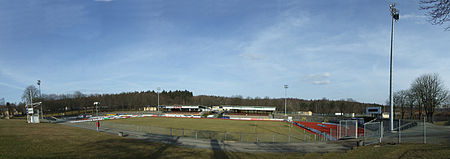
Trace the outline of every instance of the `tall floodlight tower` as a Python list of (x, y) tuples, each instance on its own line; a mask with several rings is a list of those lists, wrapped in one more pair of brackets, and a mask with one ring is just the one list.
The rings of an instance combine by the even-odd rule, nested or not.
[(287, 106), (286, 108), (287, 104), (287, 91), (288, 85), (284, 85), (285, 91), (285, 113), (284, 114), (286, 117), (287, 113), (287, 108), (286, 110)]
[(96, 113), (97, 119), (99, 115), (98, 114), (98, 105), (101, 103), (99, 102), (94, 102), (93, 104), (95, 105)]
[(99, 130), (100, 124), (99, 120), (100, 120), (98, 112), (98, 104), (99, 106), (100, 102), (95, 102), (92, 104), (94, 104), (96, 111), (96, 128), (98, 132)]
[(389, 95), (390, 113), (390, 131), (393, 131), (394, 129), (394, 111), (393, 104), (394, 106), (393, 99), (393, 45), (394, 27), (394, 21), (396, 21), (396, 23), (399, 19), (399, 10), (395, 8), (396, 3), (394, 3), (389, 6), (392, 18), (391, 21), (391, 39), (390, 58), (390, 90)]
[(30, 103), (29, 104), (31, 109), (33, 110), (33, 111), (30, 111), (32, 112), (31, 115), (30, 119), (29, 122), (29, 123), (33, 120), (31, 118), (33, 118), (34, 112), (33, 113), (34, 110), (33, 107), (33, 103), (32, 105), (33, 101), (33, 97), (31, 89), (29, 92), (30, 96), (30, 102), (29, 100)]
[(159, 97), (159, 93), (161, 89), (159, 86), (157, 89), (157, 94), (158, 98), (157, 103), (157, 111), (159, 111), (160, 101)]
[[(39, 89), (39, 97), (42, 103), (42, 96), (40, 87), (41, 81), (39, 80), (37, 80), (37, 84)], [(40, 105), (41, 119), (43, 119), (43, 111), (42, 104)]]

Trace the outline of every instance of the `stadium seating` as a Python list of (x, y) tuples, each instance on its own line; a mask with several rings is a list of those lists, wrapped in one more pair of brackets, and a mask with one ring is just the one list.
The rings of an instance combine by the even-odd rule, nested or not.
[[(337, 138), (338, 124), (325, 123), (317, 122), (310, 122), (294, 121), (297, 123), (301, 124), (310, 128), (312, 128), (318, 130), (318, 131), (326, 133), (336, 138)], [(358, 136), (362, 136), (364, 133), (364, 129), (362, 128), (358, 128)]]
[(226, 113), (226, 115), (232, 115), (247, 116), (269, 116), (269, 113)]
[(166, 112), (166, 114), (173, 114), (188, 115), (202, 115), (203, 112), (191, 112), (177, 111), (168, 111), (170, 112)]
[[(337, 125), (327, 124), (322, 123), (318, 122), (310, 122), (294, 121), (297, 123), (301, 124), (310, 128), (316, 129), (317, 130), (321, 132), (327, 133), (336, 138), (337, 137), (336, 135), (337, 129)], [(333, 132), (332, 134), (330, 133)]]

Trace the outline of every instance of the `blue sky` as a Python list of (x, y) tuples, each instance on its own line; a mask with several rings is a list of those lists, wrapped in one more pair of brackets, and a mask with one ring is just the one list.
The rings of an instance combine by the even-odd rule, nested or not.
[[(333, 100), (351, 98), (363, 102), (384, 104), (388, 97), (389, 84), (390, 15), (388, 6), (393, 1), (353, 0), (330, 1), (270, 0), (157, 0), (153, 1), (113, 0), (26, 0), (22, 1), (0, 0), (0, 96), (11, 102), (18, 102), (25, 88), (41, 80), (42, 93), (72, 93), (77, 90), (86, 93), (116, 93), (128, 91), (154, 90), (158, 87), (167, 90), (191, 90), (196, 95), (241, 96), (278, 98), (284, 96), (283, 84), (289, 84), (288, 96), (303, 99), (320, 99), (324, 97)], [(429, 24), (423, 10), (419, 10), (418, 0), (395, 1), (400, 12), (400, 21), (395, 24), (394, 73), (394, 90), (407, 89), (414, 79), (424, 73), (439, 73), (446, 86), (450, 86), (450, 44), (450, 31), (444, 31), (442, 27)]]

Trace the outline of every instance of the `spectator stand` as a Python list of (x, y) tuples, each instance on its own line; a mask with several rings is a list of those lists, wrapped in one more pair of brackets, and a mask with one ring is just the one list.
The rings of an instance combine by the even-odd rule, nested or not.
[(238, 117), (247, 118), (249, 117), (254, 118), (264, 118), (269, 119), (273, 118), (273, 113), (275, 112), (276, 108), (276, 107), (256, 106), (219, 106), (219, 109), (223, 111), (223, 115), (224, 117), (235, 118), (240, 118)]

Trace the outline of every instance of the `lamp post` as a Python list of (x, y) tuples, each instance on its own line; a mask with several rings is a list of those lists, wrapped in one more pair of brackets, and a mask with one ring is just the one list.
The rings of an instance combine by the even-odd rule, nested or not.
[(396, 3), (394, 3), (389, 6), (392, 18), (391, 21), (391, 39), (390, 58), (390, 86), (389, 91), (390, 89), (389, 95), (390, 113), (390, 131), (393, 131), (394, 129), (394, 117), (393, 98), (393, 39), (394, 33), (393, 35), (394, 29), (394, 20), (397, 21), (399, 20), (399, 10), (395, 8)]
[[(42, 102), (42, 98), (40, 86), (41, 81), (39, 80), (37, 80), (37, 84), (39, 89), (39, 97)], [(42, 104), (40, 105), (41, 119), (43, 119), (43, 111)]]
[(94, 102), (94, 103), (96, 110), (96, 115), (98, 119), (98, 106), (99, 102)]
[(287, 91), (288, 85), (284, 85), (285, 91), (285, 111), (284, 115), (286, 116), (287, 114), (286, 115), (287, 111), (286, 107), (287, 103)]
[(157, 94), (158, 98), (157, 103), (157, 111), (159, 111), (160, 101), (159, 96), (159, 92), (161, 89), (159, 86), (157, 89)]
[(93, 104), (95, 105), (96, 111), (96, 117), (97, 119), (96, 124), (96, 128), (98, 132), (99, 130), (100, 125), (99, 121), (98, 110), (98, 106), (99, 102), (94, 102)]
[[(30, 101), (29, 105), (30, 107), (33, 111), (31, 112), (31, 116), (29, 120), (29, 124), (31, 122), (33, 117), (34, 111), (32, 103), (33, 103), (33, 99), (32, 92), (31, 90), (29, 91), (30, 97)], [(28, 112), (27, 113), (28, 115)]]

